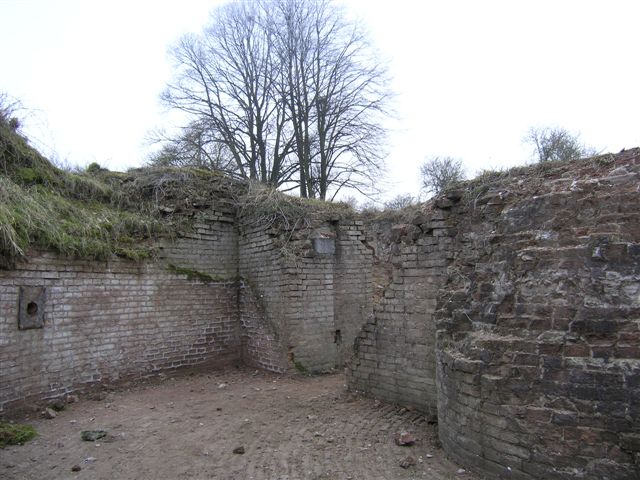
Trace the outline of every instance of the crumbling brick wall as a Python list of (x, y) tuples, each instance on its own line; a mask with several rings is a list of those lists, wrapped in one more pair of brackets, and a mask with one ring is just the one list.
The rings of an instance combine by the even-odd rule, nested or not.
[(541, 165), (514, 179), (505, 179), (486, 193), (459, 203), (453, 210), (457, 226), (454, 238), (456, 255), (438, 297), (438, 406), (440, 438), (446, 451), (461, 463), (472, 466), (494, 478), (544, 479), (631, 479), (640, 478), (640, 224), (638, 213), (640, 178), (640, 152), (636, 150), (555, 169)]
[[(492, 478), (537, 479), (640, 479), (640, 241), (640, 149), (583, 161), (539, 165), (471, 182), (464, 191), (451, 192), (425, 206), (425, 221), (417, 216), (413, 223), (396, 226), (393, 278), (372, 318), (360, 333), (349, 375), (350, 387), (403, 404), (413, 404), (424, 411), (437, 411), (440, 439), (446, 452), (460, 463)], [(419, 367), (408, 369), (416, 361)]]
[[(435, 208), (414, 216), (411, 223), (402, 223), (392, 226), (389, 242), (391, 246), (390, 261), (392, 268), (391, 282), (385, 287), (380, 301), (375, 304), (374, 311), (357, 338), (354, 357), (347, 370), (350, 388), (396, 403), (417, 408), (435, 416), (437, 400), (435, 385), (436, 381), (435, 326), (433, 315), (435, 311), (437, 288), (442, 283), (446, 270), (446, 263), (451, 254), (449, 231), (446, 221), (448, 211)], [(371, 231), (379, 231), (374, 225)]]

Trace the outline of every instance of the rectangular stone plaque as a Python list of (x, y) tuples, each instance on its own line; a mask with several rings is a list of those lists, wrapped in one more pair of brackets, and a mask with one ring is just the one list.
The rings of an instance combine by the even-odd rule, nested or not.
[(21, 286), (19, 291), (18, 328), (21, 330), (43, 328), (44, 324), (44, 311), (46, 296), (46, 288), (38, 286)]
[(322, 254), (331, 255), (335, 254), (335, 238), (314, 238), (312, 239), (314, 251), (318, 254)]

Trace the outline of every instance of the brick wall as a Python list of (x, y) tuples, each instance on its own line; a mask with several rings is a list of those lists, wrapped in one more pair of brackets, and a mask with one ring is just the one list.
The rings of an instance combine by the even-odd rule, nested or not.
[(199, 271), (220, 279), (235, 278), (238, 273), (238, 235), (235, 223), (235, 212), (230, 208), (219, 208), (205, 210), (197, 213), (194, 218), (192, 228), (176, 233), (176, 239), (166, 239), (159, 242), (159, 249), (158, 260), (165, 265), (169, 263), (177, 267)]
[(335, 317), (334, 326), (334, 338), (329, 340), (333, 340), (337, 348), (337, 366), (344, 367), (351, 361), (354, 350), (354, 343), (363, 326), (371, 315), (373, 307), (372, 300), (373, 285), (372, 276), (373, 249), (369, 246), (366, 239), (364, 222), (358, 220), (351, 222), (345, 222), (339, 225), (336, 243), (336, 264), (334, 272), (334, 313)]
[(238, 293), (241, 328), (240, 335), (242, 364), (271, 371), (281, 373), (285, 372), (288, 367), (286, 352), (274, 328), (269, 322), (265, 312), (264, 303), (248, 284), (241, 280)]
[(379, 225), (372, 225), (369, 231), (376, 234), (377, 238), (370, 240), (380, 250), (390, 250), (391, 282), (385, 287), (380, 300), (375, 304), (374, 313), (358, 336), (356, 343), (356, 354), (348, 369), (348, 377), (350, 388), (372, 395), (384, 400), (417, 408), (435, 415), (437, 399), (436, 388), (435, 322), (433, 316), (436, 305), (436, 294), (443, 277), (451, 245), (445, 220), (448, 213), (444, 210), (435, 208), (415, 216), (411, 224), (395, 224), (389, 234)]
[(248, 333), (267, 330), (276, 349), (272, 358), (261, 360), (253, 355), (248, 337), (245, 341), (246, 348), (245, 355), (253, 365), (269, 363), (274, 366), (273, 370), (278, 371), (286, 370), (289, 366), (285, 356), (288, 343), (288, 331), (286, 327), (285, 314), (286, 309), (284, 276), (281, 264), (280, 251), (277, 246), (279, 232), (260, 223), (252, 223), (246, 220), (239, 222), (240, 229), (238, 262), (240, 275), (242, 279), (241, 298), (245, 307), (242, 311), (242, 317)]
[[(127, 377), (141, 377), (162, 370), (201, 365), (222, 366), (239, 361), (239, 341), (237, 329), (237, 299), (235, 282), (205, 283), (187, 280), (185, 276), (172, 274), (155, 264), (136, 264), (126, 261), (93, 262), (62, 258), (53, 254), (32, 252), (27, 263), (20, 262), (14, 271), (0, 271), (0, 362), (2, 368), (2, 381), (0, 385), (0, 411), (7, 407), (18, 406), (26, 401), (55, 397), (96, 382), (112, 382)], [(38, 307), (44, 314), (44, 328), (18, 330), (18, 322), (20, 287), (46, 288), (44, 298)]]
[(311, 371), (326, 371), (344, 366), (346, 359), (350, 354), (355, 337), (364, 322), (371, 307), (371, 254), (364, 242), (363, 223), (357, 220), (328, 222), (294, 230), (280, 230), (272, 225), (252, 222), (251, 217), (240, 221), (240, 272), (264, 307), (266, 321), (272, 326), (279, 343), (286, 352), (288, 366)]

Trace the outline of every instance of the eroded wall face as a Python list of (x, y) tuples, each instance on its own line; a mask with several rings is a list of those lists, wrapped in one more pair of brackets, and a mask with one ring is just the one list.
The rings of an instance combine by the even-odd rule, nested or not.
[(437, 411), (440, 439), (446, 452), (457, 461), (490, 478), (539, 479), (640, 479), (640, 242), (640, 150), (635, 150), (617, 155), (559, 165), (543, 165), (445, 196), (426, 206), (426, 222), (416, 216), (414, 223), (394, 226), (392, 281), (356, 342), (356, 355), (349, 371), (350, 388), (403, 404), (413, 404), (424, 411)]
[(456, 257), (449, 268), (446, 287), (439, 293), (438, 386), (439, 435), (444, 447), (453, 458), (494, 478), (549, 479), (640, 479), (640, 277), (639, 158), (638, 153), (609, 160), (581, 178), (578, 171), (555, 178), (526, 178), (520, 183), (509, 183), (477, 199), (473, 204), (461, 202), (456, 212), (459, 228), (454, 238)]
[(354, 343), (364, 325), (370, 317), (373, 310), (372, 297), (372, 262), (373, 252), (367, 241), (366, 230), (362, 221), (355, 221), (350, 223), (339, 225), (336, 243), (336, 262), (334, 278), (334, 312), (335, 316), (333, 338), (330, 337), (336, 347), (337, 363), (338, 368), (343, 368), (351, 361), (354, 351)]
[(180, 268), (193, 270), (205, 273), (217, 279), (232, 279), (237, 277), (238, 267), (238, 235), (234, 210), (229, 207), (225, 208), (208, 209), (197, 213), (194, 218), (192, 228), (183, 232), (176, 232), (175, 238), (160, 242), (158, 258), (160, 263), (173, 265)]
[[(240, 320), (243, 326), (243, 357), (246, 363), (256, 366), (270, 365), (269, 369), (275, 371), (285, 371), (288, 367), (286, 349), (288, 338), (285, 321), (287, 286), (284, 280), (284, 272), (281, 264), (278, 232), (260, 222), (240, 221), (239, 226), (239, 253), (240, 297), (241, 303)], [(262, 352), (265, 341), (273, 342), (272, 352)], [(269, 341), (260, 335), (261, 330), (267, 330), (270, 336)]]

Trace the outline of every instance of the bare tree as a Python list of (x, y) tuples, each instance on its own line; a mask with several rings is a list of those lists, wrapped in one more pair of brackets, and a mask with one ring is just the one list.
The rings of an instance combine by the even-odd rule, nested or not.
[(412, 195), (406, 193), (404, 194), (399, 194), (384, 203), (384, 208), (388, 210), (400, 210), (418, 203), (418, 199)]
[(325, 199), (330, 195), (332, 199), (344, 187), (354, 188), (362, 193), (370, 187), (383, 165), (384, 153), (382, 146), (386, 134), (381, 122), (387, 112), (386, 103), (389, 96), (386, 67), (373, 58), (373, 52), (366, 36), (359, 25), (346, 22), (342, 11), (329, 0), (279, 0), (277, 21), (273, 22), (278, 54), (284, 71), (286, 102), (295, 135), (295, 150), (299, 166), (300, 196)]
[(445, 157), (433, 157), (425, 161), (420, 167), (423, 191), (429, 193), (439, 194), (447, 188), (460, 181), (464, 180), (464, 169), (462, 160), (447, 156)]
[(177, 71), (176, 78), (168, 87), (162, 97), (166, 104), (190, 114), (212, 130), (211, 136), (224, 144), (240, 175), (282, 188), (299, 189), (301, 197), (332, 198), (342, 187), (352, 187), (362, 191), (373, 182), (382, 167), (384, 131), (381, 124), (388, 95), (385, 82), (386, 70), (372, 58), (368, 42), (358, 26), (347, 23), (342, 13), (330, 0), (256, 0), (226, 4), (214, 11), (209, 25), (202, 34), (185, 36), (173, 50)]
[(156, 166), (189, 167), (220, 171), (233, 176), (240, 176), (235, 162), (225, 143), (219, 139), (214, 130), (202, 121), (194, 121), (181, 129), (179, 134), (168, 134), (162, 130), (153, 134), (152, 142), (160, 144), (161, 148), (150, 156), (149, 163)]
[(4, 92), (0, 92), (0, 122), (6, 124), (10, 129), (15, 131), (19, 129), (21, 125), (21, 122), (17, 115), (17, 112), (24, 109), (20, 101), (12, 97)]
[(227, 148), (240, 176), (257, 180), (277, 187), (289, 180), (294, 170), (286, 161), (292, 141), (287, 135), (286, 117), (273, 94), (273, 83), (278, 74), (274, 58), (268, 24), (268, 12), (260, 2), (238, 2), (224, 5), (213, 12), (210, 22), (201, 35), (185, 35), (172, 51), (177, 70), (176, 78), (163, 93), (162, 100), (169, 106), (182, 110), (207, 125)]
[(547, 127), (537, 128), (532, 127), (524, 137), (523, 142), (533, 147), (533, 157), (537, 162), (558, 161), (564, 161), (582, 158), (595, 155), (597, 152), (594, 148), (585, 146), (579, 139), (579, 135), (571, 134), (568, 130), (556, 127), (554, 128)]

